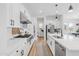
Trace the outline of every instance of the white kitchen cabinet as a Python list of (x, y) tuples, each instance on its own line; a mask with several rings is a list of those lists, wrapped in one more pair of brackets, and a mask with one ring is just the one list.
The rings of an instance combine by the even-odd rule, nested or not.
[(55, 41), (56, 40), (48, 35), (48, 42), (49, 40), (48, 44), (54, 56), (65, 56), (66, 54), (66, 49)]
[(55, 55), (55, 40), (48, 36), (47, 41), (48, 45), (51, 50), (53, 55)]
[[(20, 27), (20, 16), (19, 7), (18, 6), (20, 5), (16, 4), (8, 4), (8, 27)], [(11, 24), (12, 24), (12, 25), (11, 26)]]
[[(21, 12), (24, 13), (29, 20), (31, 19), (29, 14), (27, 10), (26, 11), (25, 7), (20, 4), (15, 4), (17, 3), (13, 4), (8, 4), (8, 27), (20, 27), (20, 14)], [(11, 25), (11, 19), (14, 23), (14, 25)]]
[(13, 6), (13, 14), (14, 26), (16, 27), (20, 27), (20, 11), (18, 6), (20, 5), (16, 4), (14, 5)]
[[(28, 56), (28, 54), (33, 44), (35, 39), (34, 38), (31, 40), (31, 44), (30, 45), (28, 41), (27, 43), (27, 38), (16, 38), (12, 39), (12, 40), (7, 43), (9, 43), (8, 46), (8, 50), (9, 50), (7, 55), (12, 56)], [(17, 44), (17, 42), (18, 42), (18, 43)]]
[[(16, 39), (13, 39), (13, 41), (12, 40), (13, 44), (11, 46), (14, 46), (12, 48), (10, 48), (10, 51), (8, 51), (8, 53), (10, 56), (21, 56), (21, 51), (23, 49), (23, 44), (25, 39), (21, 39), (20, 37), (19, 39), (16, 38)], [(17, 40), (17, 42), (15, 42), (14, 40)], [(14, 42), (13, 41), (14, 41)], [(15, 42), (15, 43), (14, 43)], [(18, 42), (18, 43), (17, 42)], [(8, 46), (9, 46), (9, 45)], [(9, 48), (9, 47), (8, 48)]]
[(55, 40), (53, 39), (51, 40), (52, 44), (51, 42), (52, 46), (52, 50), (54, 56), (55, 54)]
[(9, 55), (11, 56), (20, 56), (21, 55), (20, 50), (21, 49), (16, 49), (13, 51), (14, 52)]
[(28, 47), (26, 40), (23, 42), (23, 48), (22, 46), (21, 50), (24, 50), (24, 56), (27, 56), (28, 52), (27, 54), (27, 45)]

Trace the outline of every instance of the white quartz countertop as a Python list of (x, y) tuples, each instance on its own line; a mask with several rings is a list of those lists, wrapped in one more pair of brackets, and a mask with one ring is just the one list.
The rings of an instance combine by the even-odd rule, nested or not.
[(49, 36), (55, 40), (60, 44), (66, 48), (70, 50), (78, 50), (79, 52), (79, 38), (77, 37), (75, 37), (71, 35), (64, 35), (63, 38), (60, 38), (58, 39), (52, 36), (55, 34), (52, 34), (48, 33), (48, 37)]
[(13, 52), (19, 48), (23, 48), (23, 47), (25, 44), (24, 43), (26, 42), (26, 47), (27, 53), (26, 51), (27, 55), (35, 39), (34, 37), (31, 41), (31, 44), (28, 42), (27, 41), (28, 38), (13, 38), (8, 40), (8, 45), (7, 43), (8, 47), (7, 46), (8, 53), (7, 51), (8, 55), (9, 55), (13, 53)]

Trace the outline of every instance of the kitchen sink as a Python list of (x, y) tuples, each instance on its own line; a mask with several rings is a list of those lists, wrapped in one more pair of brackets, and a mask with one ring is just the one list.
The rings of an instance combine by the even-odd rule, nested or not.
[(63, 37), (57, 36), (52, 36), (59, 39)]

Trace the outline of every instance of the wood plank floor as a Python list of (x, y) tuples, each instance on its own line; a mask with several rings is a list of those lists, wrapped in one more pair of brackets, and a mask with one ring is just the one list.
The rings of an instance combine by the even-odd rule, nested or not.
[(44, 39), (44, 38), (39, 37), (37, 41), (35, 41), (29, 54), (29, 56), (52, 56), (53, 55), (50, 50), (45, 40)]

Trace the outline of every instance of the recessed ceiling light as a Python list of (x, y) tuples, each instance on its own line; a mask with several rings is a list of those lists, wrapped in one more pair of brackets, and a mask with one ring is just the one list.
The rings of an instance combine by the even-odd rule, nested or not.
[(73, 25), (73, 23), (71, 23), (70, 22), (69, 27), (72, 27)]
[(42, 10), (40, 10), (40, 13), (42, 13)]

